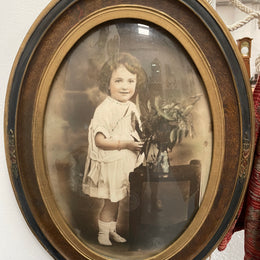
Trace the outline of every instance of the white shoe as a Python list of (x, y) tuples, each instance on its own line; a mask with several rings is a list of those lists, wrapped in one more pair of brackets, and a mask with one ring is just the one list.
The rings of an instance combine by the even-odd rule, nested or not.
[(117, 222), (110, 222), (110, 230), (109, 234), (111, 239), (116, 242), (119, 243), (123, 243), (127, 242), (127, 240), (119, 235), (116, 231), (116, 226)]
[(99, 233), (98, 234), (98, 240), (99, 244), (107, 246), (112, 246), (112, 244), (109, 238), (110, 224), (112, 222), (104, 222), (100, 220), (98, 220)]

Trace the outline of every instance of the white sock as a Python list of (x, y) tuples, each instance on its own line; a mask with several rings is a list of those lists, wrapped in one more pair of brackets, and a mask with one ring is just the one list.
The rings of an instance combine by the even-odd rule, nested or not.
[(98, 240), (99, 244), (109, 246), (113, 245), (112, 244), (109, 238), (109, 236), (110, 226), (111, 222), (104, 222), (100, 220), (98, 220), (99, 233), (98, 234)]

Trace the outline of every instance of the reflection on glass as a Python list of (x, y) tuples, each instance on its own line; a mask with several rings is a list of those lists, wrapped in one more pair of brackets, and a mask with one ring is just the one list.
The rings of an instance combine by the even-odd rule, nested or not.
[[(72, 49), (65, 58), (54, 80), (47, 106), (44, 131), (44, 143), (46, 163), (51, 187), (55, 200), (62, 215), (75, 234), (89, 247), (100, 254), (113, 258), (128, 259), (142, 259), (153, 255), (168, 247), (183, 233), (196, 213), (204, 194), (209, 176), (212, 152), (212, 121), (206, 91), (200, 76), (190, 57), (176, 39), (157, 26), (143, 22), (131, 20), (117, 20), (113, 23), (104, 24), (87, 33)], [(107, 248), (97, 242), (98, 224), (97, 220), (104, 203), (102, 199), (90, 197), (82, 192), (82, 184), (89, 144), (88, 139), (89, 126), (95, 110), (105, 99), (107, 95), (99, 89), (100, 70), (107, 59), (120, 52), (127, 52), (138, 59), (147, 76), (147, 83), (136, 90), (131, 100), (139, 111), (141, 124), (137, 125), (132, 117), (133, 127), (144, 144), (141, 152), (144, 158), (139, 166), (132, 171), (129, 176), (128, 194), (119, 204), (117, 229), (118, 233), (127, 239), (127, 243), (113, 243)]]
[(138, 32), (139, 34), (149, 36), (149, 31), (150, 33), (149, 29), (149, 26), (142, 24), (138, 24)]

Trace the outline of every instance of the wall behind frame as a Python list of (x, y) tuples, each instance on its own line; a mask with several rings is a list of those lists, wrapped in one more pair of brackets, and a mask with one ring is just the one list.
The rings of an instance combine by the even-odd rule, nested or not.
[[(51, 1), (47, 0), (34, 1), (36, 0), (11, 0), (11, 1), (1, 1), (0, 22), (0, 125), (0, 141), (1, 145), (0, 152), (0, 231), (0, 259), (4, 259), (9, 260), (13, 259), (26, 260), (47, 260), (52, 258), (37, 240), (27, 225), (20, 211), (14, 195), (9, 177), (5, 159), (3, 130), (4, 110), (4, 105), (7, 86), (10, 73), (15, 57), (24, 38), (29, 29), (39, 14), (47, 5)], [(215, 251), (212, 255), (211, 260), (243, 260), (243, 231), (235, 234), (227, 249), (222, 253)]]
[(1, 232), (0, 243), (0, 259), (13, 260), (19, 259), (22, 260), (47, 260), (52, 258), (41, 245), (30, 230), (23, 217), (16, 201), (11, 185), (5, 160), (4, 148), (3, 125), (5, 95), (9, 77), (13, 62), (20, 46), (25, 36), (32, 24), (40, 13), (50, 1), (48, 0), (40, 0), (36, 1), (30, 0), (13, 0), (9, 1), (1, 1), (0, 16), (0, 101), (0, 120), (1, 124), (0, 131), (1, 142), (0, 155), (0, 228)]

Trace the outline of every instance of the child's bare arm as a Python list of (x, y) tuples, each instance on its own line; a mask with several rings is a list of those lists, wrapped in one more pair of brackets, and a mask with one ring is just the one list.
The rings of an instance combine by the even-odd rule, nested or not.
[(95, 137), (95, 143), (98, 148), (105, 150), (116, 150), (127, 149), (133, 151), (140, 151), (143, 146), (143, 142), (136, 142), (133, 140), (115, 140), (106, 138), (102, 133), (97, 133)]

